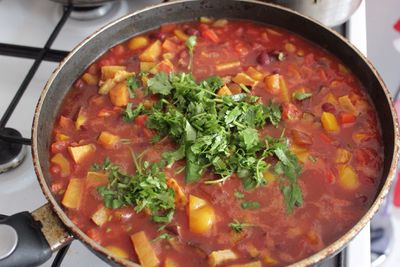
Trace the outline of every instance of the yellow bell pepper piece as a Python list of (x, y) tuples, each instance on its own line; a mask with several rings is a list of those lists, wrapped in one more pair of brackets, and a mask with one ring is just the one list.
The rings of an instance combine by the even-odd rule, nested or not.
[(128, 42), (128, 46), (130, 50), (134, 50), (142, 48), (148, 45), (149, 41), (146, 37), (140, 36), (139, 37), (135, 37), (131, 38)]
[(192, 195), (189, 195), (189, 227), (190, 231), (200, 234), (205, 234), (211, 230), (215, 221), (215, 214), (214, 210), (209, 203), (202, 199)]
[(358, 188), (359, 186), (359, 181), (358, 176), (352, 167), (348, 165), (340, 165), (338, 166), (339, 178), (339, 184), (345, 189), (350, 190), (354, 190)]
[(337, 132), (340, 130), (339, 125), (336, 119), (335, 115), (329, 112), (323, 112), (321, 116), (321, 121), (323, 126), (326, 131), (331, 132)]

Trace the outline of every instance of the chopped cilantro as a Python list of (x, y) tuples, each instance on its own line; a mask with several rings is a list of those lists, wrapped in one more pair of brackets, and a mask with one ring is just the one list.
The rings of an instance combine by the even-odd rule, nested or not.
[(252, 226), (251, 224), (244, 223), (240, 223), (239, 221), (235, 219), (233, 222), (228, 224), (228, 225), (234, 232), (238, 233), (242, 232), (244, 228)]
[[(182, 159), (186, 159), (185, 174), (185, 182), (195, 182), (199, 180), (206, 170), (211, 169), (219, 178), (205, 181), (206, 184), (212, 184), (223, 183), (235, 173), (241, 178), (244, 189), (249, 190), (266, 184), (264, 174), (271, 166), (277, 175), (286, 177), (281, 181), (281, 191), (284, 196), (287, 212), (291, 213), (294, 207), (302, 204), (302, 196), (300, 188), (297, 183), (297, 178), (302, 171), (295, 155), (289, 151), (287, 141), (283, 136), (279, 138), (266, 137), (262, 141), (257, 130), (267, 123), (277, 126), (282, 118), (279, 105), (272, 103), (265, 105), (261, 103), (259, 97), (243, 93), (231, 96), (219, 96), (215, 93), (223, 84), (219, 77), (213, 76), (199, 82), (195, 81), (191, 73), (167, 73), (159, 72), (147, 81), (148, 89), (151, 93), (160, 95), (160, 100), (149, 109), (145, 110), (139, 107), (133, 110), (131, 106), (127, 107), (126, 116), (130, 118), (142, 112), (148, 116), (145, 126), (158, 132), (156, 140), (167, 137), (171, 138), (178, 146), (178, 150), (165, 152), (162, 156), (168, 167), (172, 167), (174, 162)], [(242, 202), (242, 208), (259, 208), (259, 202)], [(265, 161), (270, 157), (274, 157), (279, 161), (273, 166)], [(153, 216), (153, 220), (162, 222), (157, 216)], [(163, 214), (165, 220), (169, 220), (168, 214)], [(147, 173), (143, 169), (142, 176)]]
[(257, 209), (261, 207), (260, 203), (256, 201), (245, 201), (241, 203), (241, 208), (244, 209)]
[(295, 98), (297, 100), (301, 101), (305, 99), (310, 98), (312, 95), (312, 93), (309, 93), (297, 91), (293, 93), (293, 98)]
[(155, 242), (161, 240), (169, 240), (173, 238), (170, 234), (166, 233), (163, 233), (161, 234), (157, 237), (152, 240), (152, 242)]
[(123, 119), (128, 122), (131, 121), (133, 121), (138, 115), (142, 114), (144, 110), (144, 106), (142, 103), (137, 106), (137, 107), (133, 109), (132, 107), (132, 103), (128, 103), (127, 107), (126, 108), (124, 112), (123, 110)]
[(174, 193), (173, 189), (167, 187), (165, 174), (161, 172), (159, 167), (156, 163), (151, 166), (145, 162), (142, 164), (133, 153), (133, 158), (136, 168), (136, 174), (130, 175), (121, 171), (119, 166), (113, 164), (108, 160), (101, 165), (97, 163), (96, 167), (99, 171), (101, 169), (108, 174), (109, 182), (107, 185), (98, 187), (97, 190), (102, 198), (106, 207), (115, 209), (124, 206), (134, 206), (134, 210), (138, 213), (147, 208), (150, 211), (153, 221), (159, 223), (167, 223), (171, 221), (175, 210), (174, 197)]
[(139, 88), (140, 85), (138, 79), (137, 81), (137, 77), (133, 75), (133, 76), (128, 77), (127, 82), (128, 89), (130, 97), (130, 98), (134, 98), (135, 97), (135, 93), (134, 90), (138, 88)]
[(186, 41), (185, 44), (188, 49), (189, 53), (189, 62), (188, 69), (191, 70), (192, 70), (193, 60), (193, 54), (194, 48), (197, 43), (197, 37), (195, 35), (191, 35)]
[(151, 78), (147, 81), (147, 85), (150, 91), (154, 94), (169, 95), (171, 91), (172, 87), (172, 86), (168, 78), (168, 74), (164, 72), (160, 72), (155, 75), (155, 76)]
[(239, 191), (235, 191), (234, 194), (234, 196), (238, 199), (243, 199), (244, 198), (244, 194), (243, 193)]

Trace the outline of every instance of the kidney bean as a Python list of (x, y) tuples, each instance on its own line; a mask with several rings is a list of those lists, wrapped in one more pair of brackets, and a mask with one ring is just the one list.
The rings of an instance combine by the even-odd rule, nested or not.
[(154, 32), (150, 34), (149, 37), (153, 39), (158, 39), (162, 41), (163, 40), (166, 38), (166, 34), (162, 32)]
[(191, 36), (192, 35), (198, 36), (200, 33), (197, 29), (191, 28), (187, 28), (185, 31), (186, 34)]
[(257, 59), (256, 59), (259, 64), (263, 65), (267, 65), (271, 63), (271, 59), (269, 53), (266, 51), (264, 51), (260, 53), (257, 57)]
[(323, 111), (328, 112), (334, 113), (336, 110), (336, 109), (333, 104), (327, 102), (325, 103), (321, 106), (321, 107)]

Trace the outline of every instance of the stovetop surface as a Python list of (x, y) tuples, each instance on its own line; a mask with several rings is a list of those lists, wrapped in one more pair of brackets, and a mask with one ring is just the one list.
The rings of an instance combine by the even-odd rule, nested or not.
[[(0, 0), (0, 43), (7, 43), (42, 48), (62, 15), (62, 8), (59, 4), (46, 0), (31, 1), (27, 0)], [(6, 173), (0, 174), (0, 213), (10, 214), (26, 210), (32, 211), (44, 204), (46, 200), (42, 193), (33, 169), (32, 159), (29, 151), (25, 160), (20, 167)], [(80, 21), (68, 19), (50, 49), (69, 51), (86, 37), (105, 24), (125, 14), (152, 4), (160, 3), (160, 0), (137, 0), (133, 1), (122, 1), (107, 15), (101, 18), (89, 21)], [(32, 120), (37, 100), (47, 80), (58, 64), (54, 62), (43, 61), (29, 85), (6, 126), (12, 127), (19, 130), (24, 137), (30, 138)], [(35, 60), (0, 55), (0, 116), (4, 113), (13, 96)], [(348, 252), (323, 263), (318, 266), (367, 266), (362, 263), (369, 263), (369, 246), (365, 247), (365, 241), (369, 242), (369, 234), (365, 233), (356, 239), (353, 246)], [(109, 266), (93, 254), (78, 241), (74, 241), (61, 266)], [(51, 266), (52, 258), (42, 266)], [(364, 248), (360, 250), (360, 244), (364, 244)], [(363, 51), (363, 43), (359, 47)], [(351, 30), (352, 25), (346, 30)], [(345, 265), (344, 262), (351, 262)], [(358, 16), (363, 16), (362, 12)]]

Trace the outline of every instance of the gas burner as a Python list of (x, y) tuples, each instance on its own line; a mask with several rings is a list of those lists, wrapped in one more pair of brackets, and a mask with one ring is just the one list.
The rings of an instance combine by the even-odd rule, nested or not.
[(107, 14), (113, 9), (116, 4), (116, 2), (108, 2), (110, 3), (105, 3), (101, 5), (88, 7), (86, 6), (77, 6), (72, 8), (72, 11), (70, 16), (72, 19), (79, 20), (91, 20), (96, 19), (102, 17)]
[[(23, 161), (25, 157), (26, 153), (26, 147), (21, 144), (4, 141), (0, 139), (0, 173), (6, 172), (20, 165)], [(12, 128), (4, 128), (0, 130), (0, 131), (9, 136), (18, 137), (22, 137), (22, 135), (16, 130)]]

